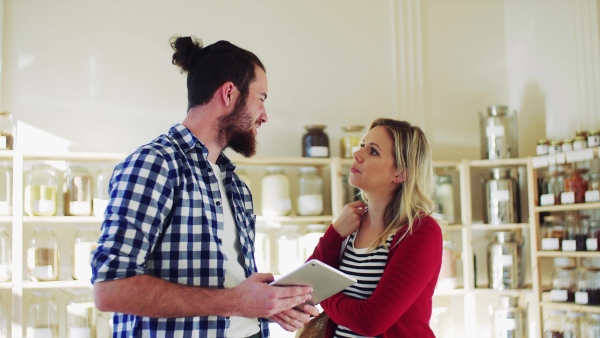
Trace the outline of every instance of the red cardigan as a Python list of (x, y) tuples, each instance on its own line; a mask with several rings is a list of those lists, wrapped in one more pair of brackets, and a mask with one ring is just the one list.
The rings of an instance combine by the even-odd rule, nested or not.
[[(394, 236), (384, 272), (376, 288), (370, 297), (364, 300), (356, 299), (345, 295), (341, 292), (319, 303), (330, 318), (327, 328), (326, 337), (333, 337), (337, 324), (342, 325), (361, 335), (386, 338), (415, 337), (435, 337), (429, 325), (432, 309), (432, 298), (441, 266), (443, 238), (440, 226), (433, 218), (427, 216), (415, 221), (412, 235), (407, 235), (398, 245), (394, 246), (404, 231), (400, 231)], [(341, 246), (345, 238), (341, 237), (330, 225), (309, 259), (315, 258), (333, 267), (338, 267)]]

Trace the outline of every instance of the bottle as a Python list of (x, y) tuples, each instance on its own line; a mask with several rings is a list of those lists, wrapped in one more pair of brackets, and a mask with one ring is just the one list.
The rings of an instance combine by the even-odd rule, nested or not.
[(24, 210), (30, 216), (55, 216), (57, 212), (57, 195), (58, 189), (57, 176), (55, 171), (50, 165), (42, 164), (35, 164), (29, 172), (25, 176)]
[(563, 310), (553, 309), (549, 311), (549, 315), (545, 318), (543, 322), (544, 334), (544, 338), (563, 338), (564, 326), (566, 318), (565, 314), (567, 313)]
[(544, 175), (540, 183), (541, 187), (540, 188), (541, 195), (540, 196), (540, 206), (561, 205), (561, 195), (564, 191), (564, 173), (560, 168), (554, 167), (550, 167), (548, 171), (544, 172)]
[(305, 261), (311, 256), (320, 239), (323, 235), (327, 228), (327, 225), (323, 224), (309, 224), (307, 227), (307, 232), (302, 238), (302, 249), (303, 255), (302, 259)]
[(257, 223), (256, 229), (255, 242), (255, 251), (254, 255), (258, 271), (262, 272), (266, 272), (271, 271), (271, 240), (268, 232), (263, 223)]
[(27, 328), (27, 338), (37, 338), (41, 337), (46, 338), (58, 338), (59, 323), (58, 322), (58, 306), (51, 292), (44, 291), (40, 292), (34, 291), (32, 301), (29, 307), (29, 324)]
[(517, 180), (511, 176), (511, 168), (495, 168), (490, 170), (490, 175), (484, 183), (485, 189), (486, 204), (487, 206), (485, 215), (487, 216), (486, 221), (489, 224), (496, 225), (505, 224), (518, 223), (519, 219), (518, 214), (518, 193)]
[(6, 305), (3, 301), (1, 297), (0, 298), (0, 338), (9, 338), (8, 329), (8, 318), (10, 318)]
[(239, 168), (235, 170), (235, 172), (238, 176), (247, 186), (250, 191), (251, 189), (251, 179), (244, 169)]
[(566, 235), (566, 232), (564, 220), (562, 217), (556, 216), (551, 215), (551, 216), (544, 216), (544, 222), (542, 226), (543, 233), (543, 237), (541, 240), (541, 249), (545, 251), (558, 251), (562, 250), (562, 243)]
[(101, 167), (94, 177), (94, 182), (93, 193), (94, 195), (92, 204), (93, 208), (93, 212), (94, 216), (99, 217), (103, 217), (105, 211), (110, 197), (109, 194), (109, 184), (113, 171), (114, 170), (108, 167)]
[(517, 233), (508, 231), (494, 232), (494, 241), (489, 244), (487, 249), (488, 265), (488, 287), (495, 290), (514, 289), (521, 288), (523, 283), (523, 263), (521, 259), (522, 255), (522, 243), (517, 240)]
[(362, 138), (362, 131), (364, 127), (360, 125), (353, 125), (349, 126), (342, 126), (342, 133), (340, 141), (340, 156), (343, 158), (353, 158), (353, 154), (360, 146), (360, 142)]
[(438, 211), (442, 216), (442, 218), (450, 224), (455, 224), (454, 207), (454, 195), (452, 181), (452, 177), (449, 175), (442, 175), (437, 177), (437, 183), (435, 191), (435, 197)]
[(286, 175), (281, 167), (269, 167), (262, 179), (262, 188), (261, 192), (262, 196), (262, 212), (263, 216), (273, 217), (274, 216), (287, 216), (291, 210), (290, 187), (289, 177)]
[(323, 130), (327, 127), (324, 125), (307, 125), (303, 127), (307, 130), (302, 139), (303, 157), (325, 157), (325, 158), (330, 156), (329, 149), (329, 140), (327, 135)]
[(526, 332), (525, 328), (526, 320), (524, 310), (518, 306), (518, 301), (519, 303), (518, 297), (507, 295), (499, 296), (499, 305), (495, 307), (493, 312), (494, 316), (493, 326), (494, 328), (494, 338), (522, 338), (526, 337)]
[(443, 290), (448, 290), (457, 288), (457, 283), (456, 264), (457, 254), (454, 248), (453, 242), (450, 240), (444, 240), (443, 243), (442, 261), (437, 283), (436, 288)]
[(600, 172), (594, 172), (589, 175), (588, 185), (588, 189), (585, 193), (585, 195), (584, 199), (586, 203), (595, 202), (600, 202)]
[(6, 232), (6, 228), (0, 226), (0, 282), (6, 282), (11, 280), (12, 272), (11, 240)]
[(13, 198), (12, 197), (12, 182), (13, 178), (12, 167), (7, 163), (2, 163), (0, 166), (0, 215), (4, 216), (8, 216), (12, 215)]
[(487, 107), (487, 115), (479, 114), (480, 118), (481, 151), (482, 159), (499, 159), (518, 158), (517, 139), (517, 123), (516, 114), (510, 114), (507, 106), (497, 105)]
[(286, 274), (304, 263), (300, 240), (301, 236), (298, 230), (298, 225), (283, 225), (277, 234), (278, 254), (278, 272), (281, 274)]
[(586, 174), (588, 170), (582, 168), (580, 169), (572, 169), (567, 171), (567, 174), (564, 179), (564, 191), (561, 195), (561, 204), (585, 203), (585, 194), (588, 189), (588, 182), (584, 179), (582, 175)]
[(587, 251), (600, 251), (600, 219), (593, 219), (595, 220), (590, 220), (589, 223), (588, 238), (586, 242), (586, 247)]
[(0, 112), (0, 150), (14, 150), (15, 131), (15, 127), (13, 121), (12, 113), (4, 111), (6, 112)]
[(58, 241), (52, 229), (48, 228), (35, 228), (33, 233), (30, 239), (27, 254), (27, 261), (28, 277), (34, 281), (56, 281), (59, 277), (59, 260)]
[(565, 230), (566, 228), (565, 236), (562, 243), (562, 251), (586, 251), (587, 249), (586, 245), (588, 234), (587, 218), (589, 218), (589, 215), (579, 214), (568, 214), (566, 217)]
[(323, 182), (322, 178), (317, 171), (317, 168), (313, 167), (300, 167), (300, 174), (298, 177), (299, 195), (297, 201), (297, 213), (301, 216), (309, 216), (322, 215), (323, 211), (323, 201), (322, 188)]
[(64, 175), (63, 196), (64, 199), (63, 210), (65, 216), (90, 216), (92, 213), (92, 176), (86, 168), (78, 166), (75, 166), (68, 168)]
[(96, 325), (97, 311), (94, 303), (92, 294), (89, 290), (81, 289), (71, 290), (72, 295), (66, 307), (67, 331), (67, 337), (72, 338), (96, 338)]
[(563, 336), (566, 337), (577, 338), (582, 337), (582, 328), (585, 324), (585, 319), (583, 313), (579, 312), (567, 311), (567, 317), (564, 323), (564, 329)]
[(72, 260), (71, 264), (72, 272), (72, 278), (75, 280), (90, 280), (92, 276), (91, 263), (91, 256), (93, 251), (97, 248), (98, 244), (99, 234), (95, 228), (85, 227), (79, 227), (74, 237), (72, 249)]

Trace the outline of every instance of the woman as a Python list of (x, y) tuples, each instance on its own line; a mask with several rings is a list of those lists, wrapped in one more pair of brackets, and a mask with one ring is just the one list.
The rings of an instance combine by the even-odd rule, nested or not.
[(350, 170), (349, 183), (360, 189), (367, 204), (359, 201), (348, 204), (322, 237), (312, 256), (358, 279), (356, 284), (320, 303), (329, 318), (325, 337), (435, 337), (429, 326), (432, 308), (432, 297), (441, 265), (443, 236), (439, 224), (430, 216), (433, 210), (434, 178), (430, 146), (422, 130), (403, 121), (380, 118), (372, 123), (361, 144), (361, 148), (354, 153), (354, 161)]

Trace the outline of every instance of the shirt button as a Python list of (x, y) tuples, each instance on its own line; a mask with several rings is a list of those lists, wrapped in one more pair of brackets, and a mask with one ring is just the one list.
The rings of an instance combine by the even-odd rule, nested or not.
[(210, 167), (207, 168), (208, 172), (212, 172), (214, 170)]
[(218, 241), (221, 245), (222, 243), (222, 239), (219, 238)]
[(221, 201), (216, 201), (216, 205), (218, 206), (221, 206)]

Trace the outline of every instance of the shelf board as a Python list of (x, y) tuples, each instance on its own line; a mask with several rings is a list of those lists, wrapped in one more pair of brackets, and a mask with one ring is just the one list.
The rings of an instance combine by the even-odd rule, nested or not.
[(0, 216), (0, 223), (12, 223), (13, 219), (13, 217), (11, 216)]
[(514, 166), (527, 166), (527, 158), (515, 158), (513, 159), (509, 159), (487, 160), (473, 160), (469, 161), (469, 166), (476, 168), (491, 168), (495, 167)]
[(231, 160), (233, 162), (237, 165), (252, 165), (275, 166), (327, 166), (331, 164), (332, 160), (331, 158), (320, 158), (298, 157), (266, 157), (262, 158), (258, 157), (253, 158), (237, 157), (232, 157)]
[(562, 303), (547, 301), (541, 301), (539, 306), (543, 308), (554, 309), (558, 309), (576, 312), (595, 313), (600, 313), (600, 306), (590, 305), (585, 305), (570, 303)]
[(29, 289), (33, 290), (38, 289), (51, 289), (74, 288), (91, 288), (92, 286), (89, 280), (72, 280), (70, 281), (55, 281), (43, 282), (23, 281), (23, 289)]
[(500, 290), (496, 290), (487, 288), (483, 288), (479, 287), (474, 290), (473, 290), (475, 294), (484, 294), (505, 295), (520, 295), (530, 293), (534, 291), (530, 288), (516, 289)]
[(0, 282), (0, 290), (5, 289), (12, 289), (12, 283), (10, 282)]
[(14, 156), (14, 151), (12, 150), (0, 150), (0, 159), (5, 160), (12, 160)]
[(461, 231), (466, 228), (461, 224), (453, 224), (451, 225), (447, 225), (441, 229), (448, 231)]
[(22, 158), (26, 161), (66, 161), (89, 162), (120, 162), (126, 158), (127, 154), (115, 153), (105, 153), (83, 152), (69, 152), (65, 153), (24, 153)]
[(600, 251), (589, 251), (591, 252), (583, 251), (571, 251), (573, 252), (565, 251), (537, 251), (537, 257), (551, 257), (549, 258), (557, 257), (567, 257), (590, 258), (596, 258), (600, 257)]
[(65, 224), (102, 224), (103, 218), (92, 216), (23, 216), (23, 223), (36, 224), (58, 224), (56, 223)]
[(435, 289), (433, 297), (434, 296), (461, 296), (466, 294), (466, 290), (463, 288), (459, 288), (455, 289), (445, 290)]
[(279, 216), (275, 217), (257, 216), (257, 222), (271, 222), (288, 223), (292, 222), (307, 223), (331, 223), (334, 217), (331, 215), (325, 215), (321, 216)]
[(492, 231), (501, 230), (513, 230), (528, 229), (530, 225), (529, 223), (517, 223), (513, 224), (503, 224), (499, 225), (485, 224), (474, 224), (470, 227), (474, 230), (482, 230), (487, 231), (494, 230)]
[[(433, 160), (433, 164), (432, 162), (434, 168), (452, 168), (459, 169), (462, 162), (458, 161), (454, 161), (444, 160), (441, 161)], [(342, 158), (341, 162), (343, 166), (351, 166), (354, 161), (354, 159)]]
[(580, 203), (563, 205), (545, 206), (538, 206), (534, 207), (534, 212), (538, 212), (567, 211), (583, 210), (596, 209), (600, 209), (600, 202), (594, 202), (592, 203)]

